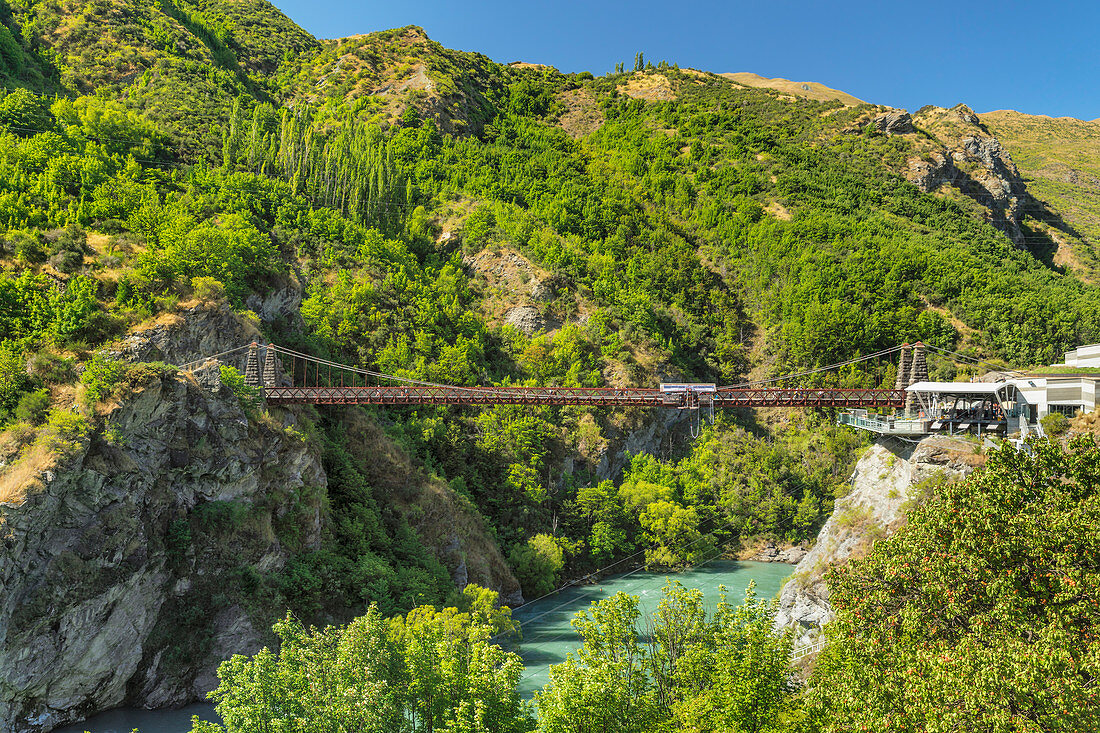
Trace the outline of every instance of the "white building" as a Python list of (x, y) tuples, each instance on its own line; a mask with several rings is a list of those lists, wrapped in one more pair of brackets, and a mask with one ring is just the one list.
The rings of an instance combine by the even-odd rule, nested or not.
[(1100, 343), (1078, 347), (1072, 351), (1065, 353), (1065, 360), (1063, 364), (1055, 366), (1100, 368)]
[(1052, 412), (1059, 412), (1071, 418), (1079, 411), (1090, 412), (1100, 406), (1098, 399), (1100, 395), (1100, 374), (1086, 375), (1067, 373), (1044, 373), (1022, 376), (1012, 380), (1027, 406), (1029, 421), (1034, 422)]
[(985, 377), (993, 381), (965, 382), (949, 382), (917, 381), (904, 388), (912, 397), (907, 411), (893, 415), (874, 415), (865, 410), (851, 410), (839, 414), (838, 423), (884, 435), (919, 435), (942, 432), (975, 432), (979, 435), (995, 433), (1025, 437), (1041, 418), (1056, 412), (1072, 417), (1079, 411), (1090, 412), (1100, 407), (1100, 343), (1079, 347), (1065, 354), (1065, 363), (1030, 372), (990, 374)]

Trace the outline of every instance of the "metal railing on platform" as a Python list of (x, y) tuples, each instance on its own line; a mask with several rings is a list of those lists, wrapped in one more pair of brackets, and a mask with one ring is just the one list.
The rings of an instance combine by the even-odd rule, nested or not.
[(874, 432), (879, 434), (898, 435), (922, 435), (930, 432), (930, 420), (921, 418), (915, 419), (898, 418), (883, 416), (860, 415), (853, 412), (843, 412), (838, 415), (838, 424)]

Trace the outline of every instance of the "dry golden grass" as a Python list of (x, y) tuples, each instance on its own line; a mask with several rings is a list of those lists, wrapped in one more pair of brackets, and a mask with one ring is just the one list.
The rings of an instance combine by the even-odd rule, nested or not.
[(625, 84), (620, 85), (622, 93), (633, 98), (651, 101), (659, 101), (676, 100), (676, 96), (667, 77), (661, 74), (651, 74), (640, 72), (635, 72), (626, 80)]
[(181, 316), (175, 313), (167, 312), (163, 312), (150, 319), (142, 322), (131, 329), (131, 333), (137, 333), (161, 326), (165, 326), (170, 327), (184, 325), (185, 321)]
[(1069, 430), (1069, 434), (1090, 434), (1096, 436), (1100, 436), (1100, 407), (1092, 412), (1078, 415), (1071, 420)]
[(604, 120), (602, 111), (599, 107), (594, 96), (590, 90), (584, 88), (564, 92), (558, 96), (559, 100), (566, 106), (566, 112), (561, 115), (559, 122), (562, 127), (569, 135), (575, 139), (588, 135), (600, 128)]
[(792, 215), (788, 209), (778, 202), (772, 201), (765, 207), (765, 211), (780, 220), (785, 221), (789, 221), (792, 219)]
[(515, 61), (508, 64), (507, 67), (521, 69), (531, 69), (540, 71), (554, 69), (554, 67), (545, 64)]
[(43, 486), (41, 474), (56, 463), (56, 456), (44, 446), (36, 445), (26, 450), (22, 456), (0, 474), (0, 503), (21, 504), (29, 493)]
[(1008, 110), (981, 113), (980, 119), (1008, 150), (1027, 183), (1030, 192), (1050, 207), (1069, 227), (1058, 232), (1056, 262), (1095, 282), (1100, 279), (1100, 124), (1065, 117), (1053, 118), (1042, 115), (1030, 115)]
[(718, 75), (737, 83), (754, 88), (767, 88), (777, 90), (793, 96), (821, 101), (839, 101), (847, 106), (857, 106), (865, 102), (845, 92), (831, 88), (816, 82), (797, 82), (779, 78), (768, 79), (752, 72), (738, 72), (736, 73), (723, 73)]

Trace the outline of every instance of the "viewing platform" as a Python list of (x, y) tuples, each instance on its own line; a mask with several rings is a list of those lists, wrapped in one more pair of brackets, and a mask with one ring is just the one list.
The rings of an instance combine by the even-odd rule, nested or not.
[(872, 432), (880, 435), (923, 436), (933, 432), (930, 427), (932, 421), (927, 419), (907, 419), (903, 417), (883, 416), (871, 414), (866, 410), (859, 409), (840, 413), (838, 417), (838, 424)]
[(1026, 432), (1026, 420), (1020, 421), (1023, 413), (1018, 391), (1012, 382), (942, 382), (920, 381), (905, 388), (909, 398), (909, 406), (905, 413), (896, 416), (876, 415), (860, 409), (841, 412), (837, 423), (883, 435), (920, 436), (935, 433), (958, 433), (975, 432), (980, 436), (984, 434), (1008, 434), (1011, 428)]

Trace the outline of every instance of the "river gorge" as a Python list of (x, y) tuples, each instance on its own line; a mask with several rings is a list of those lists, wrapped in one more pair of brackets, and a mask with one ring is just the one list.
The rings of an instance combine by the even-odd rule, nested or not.
[[(671, 580), (703, 591), (708, 609), (714, 609), (725, 587), (729, 601), (737, 603), (750, 583), (755, 581), (757, 597), (775, 598), (795, 567), (785, 563), (715, 560), (688, 571), (677, 573), (632, 572), (608, 578), (598, 583), (573, 586), (517, 609), (512, 616), (521, 625), (522, 637), (519, 652), (526, 666), (519, 687), (522, 696), (529, 699), (548, 682), (548, 666), (565, 661), (567, 654), (578, 647), (580, 640), (570, 623), (576, 613), (587, 608), (592, 603), (622, 592), (638, 596), (643, 620), (656, 609), (664, 584)], [(87, 721), (57, 729), (56, 733), (128, 733), (136, 728), (142, 733), (185, 733), (191, 729), (191, 716), (195, 715), (212, 720), (217, 719), (210, 704), (195, 704), (179, 709), (144, 710), (133, 708), (122, 708), (97, 715)]]

